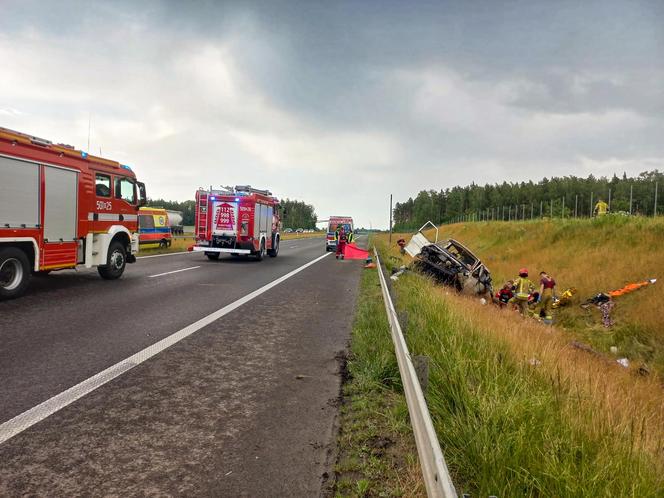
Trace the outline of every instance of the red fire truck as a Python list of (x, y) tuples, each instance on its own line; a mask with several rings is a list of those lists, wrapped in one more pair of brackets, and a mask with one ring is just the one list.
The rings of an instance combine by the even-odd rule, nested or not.
[(106, 279), (117, 279), (122, 275), (126, 264), (135, 262), (139, 243), (137, 221), (137, 209), (145, 203), (145, 185), (137, 181), (132, 170), (127, 166), (79, 151), (70, 146), (59, 144), (0, 127), (0, 299), (17, 297), (25, 291), (33, 272), (47, 273), (54, 270), (69, 269), (83, 264), (88, 268), (96, 266), (100, 275)]
[(218, 259), (221, 253), (228, 253), (234, 256), (251, 255), (261, 261), (266, 254), (273, 258), (278, 255), (280, 239), (280, 226), (279, 203), (270, 191), (255, 189), (250, 186), (237, 186), (233, 187), (225, 187), (220, 190), (209, 190), (199, 189), (196, 193), (195, 230), (196, 244), (190, 250), (204, 252), (209, 259)]

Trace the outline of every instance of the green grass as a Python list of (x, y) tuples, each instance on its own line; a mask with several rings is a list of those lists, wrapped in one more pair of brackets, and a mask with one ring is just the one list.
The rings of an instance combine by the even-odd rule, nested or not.
[[(583, 389), (546, 369), (534, 368), (494, 331), (480, 328), (467, 318), (475, 302), (466, 307), (457, 307), (457, 300), (447, 299), (429, 280), (406, 274), (395, 285), (398, 309), (409, 313), (407, 338), (411, 354), (430, 356), (431, 368), (427, 399), (446, 460), (458, 490), (477, 496), (553, 496), (557, 497), (604, 496), (662, 496), (664, 492), (661, 447), (656, 457), (638, 445), (639, 412), (634, 414), (634, 426), (630, 433), (622, 432), (610, 424), (610, 413), (593, 413), (591, 400), (581, 400)], [(378, 361), (371, 371), (380, 372), (382, 363)], [(514, 315), (514, 327), (520, 327), (522, 321)], [(381, 377), (390, 378), (388, 369)]]
[(340, 432), (338, 440), (339, 454), (335, 469), (336, 479), (334, 492), (335, 496), (425, 496), (405, 401), (402, 393), (399, 375), (384, 308), (376, 270), (365, 270), (361, 278), (360, 293), (352, 336), (351, 353), (347, 361), (348, 381), (343, 387), (343, 400), (340, 410)]

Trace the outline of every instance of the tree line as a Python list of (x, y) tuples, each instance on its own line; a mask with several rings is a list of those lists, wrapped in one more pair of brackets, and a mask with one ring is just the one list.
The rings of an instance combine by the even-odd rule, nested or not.
[(609, 202), (612, 213), (620, 211), (633, 214), (650, 215), (661, 212), (662, 196), (658, 188), (664, 187), (664, 174), (655, 170), (643, 172), (635, 177), (628, 177), (625, 173), (620, 177), (596, 177), (591, 175), (586, 178), (572, 176), (545, 178), (536, 183), (532, 181), (510, 183), (478, 185), (474, 183), (464, 187), (459, 186), (438, 190), (420, 191), (416, 197), (403, 202), (397, 202), (393, 211), (395, 230), (417, 229), (429, 220), (441, 224), (455, 221), (471, 215), (477, 219), (527, 219), (544, 216), (589, 217), (598, 199)]
[(315, 229), (317, 217), (313, 206), (302, 201), (288, 199), (280, 201), (282, 216), (282, 224), (284, 228), (290, 228), (295, 229), (299, 228), (308, 229)]
[[(286, 199), (281, 202), (282, 222), (283, 226), (295, 229), (299, 228), (308, 229), (312, 229), (316, 227), (316, 221), (317, 217), (313, 206), (301, 201)], [(151, 207), (180, 211), (183, 213), (183, 225), (193, 226), (195, 222), (195, 200), (177, 201), (170, 201), (162, 199), (149, 199), (147, 205)]]

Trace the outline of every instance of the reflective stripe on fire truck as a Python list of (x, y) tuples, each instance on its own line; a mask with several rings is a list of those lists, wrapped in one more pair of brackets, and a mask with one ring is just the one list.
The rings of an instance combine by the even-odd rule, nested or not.
[[(130, 214), (123, 214), (101, 213), (94, 213), (90, 212), (88, 215), (88, 221), (95, 221), (95, 215), (97, 215), (96, 221), (125, 221), (133, 222), (138, 220), (138, 215)], [(122, 220), (120, 218), (122, 215)]]

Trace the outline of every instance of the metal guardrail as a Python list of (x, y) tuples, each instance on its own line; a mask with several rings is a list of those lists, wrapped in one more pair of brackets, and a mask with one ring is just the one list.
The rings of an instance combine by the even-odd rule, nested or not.
[(415, 439), (428, 497), (457, 498), (457, 493), (450, 477), (421, 387), (405, 341), (387, 285), (377, 251), (374, 246), (377, 268), (394, 346)]

